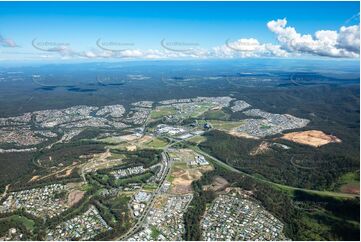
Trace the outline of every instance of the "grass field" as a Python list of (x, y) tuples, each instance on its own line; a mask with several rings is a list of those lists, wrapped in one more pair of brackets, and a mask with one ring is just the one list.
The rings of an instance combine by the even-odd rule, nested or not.
[(157, 107), (157, 108), (151, 111), (150, 116), (153, 119), (158, 119), (168, 115), (175, 115), (177, 111), (174, 107), (170, 106), (160, 106), (162, 107)]
[(349, 172), (340, 177), (339, 182), (339, 183), (344, 184), (350, 183), (354, 183), (358, 182), (359, 184), (359, 172)]
[(142, 145), (146, 148), (161, 149), (163, 149), (167, 144), (168, 146), (168, 142), (163, 139), (158, 138), (154, 138), (148, 142), (147, 142)]
[(157, 186), (157, 184), (153, 183), (148, 183), (143, 186), (143, 190), (145, 190), (151, 192), (155, 190), (156, 190)]
[(224, 119), (228, 118), (229, 115), (225, 113), (221, 110), (211, 110), (211, 108), (215, 105), (211, 103), (201, 103), (199, 104), (187, 104), (189, 105), (193, 105), (191, 109), (190, 106), (186, 106), (185, 105), (184, 110), (178, 110), (177, 108), (170, 106), (161, 106), (151, 111), (150, 118), (154, 120), (156, 120), (164, 117), (165, 116), (171, 115), (175, 116), (179, 119), (195, 118), (199, 118), (200, 116), (204, 116), (204, 118), (211, 119)]
[(207, 140), (207, 138), (203, 136), (197, 135), (198, 136), (194, 136), (186, 140), (188, 141), (195, 144), (199, 144)]
[(157, 240), (157, 239), (161, 233), (160, 232), (156, 227), (152, 226), (151, 231), (151, 236), (153, 240)]
[(204, 116), (205, 119), (210, 120), (227, 120), (230, 116), (230, 115), (226, 113), (221, 110), (208, 110), (210, 111), (205, 112), (203, 116)]
[(172, 182), (173, 181), (175, 177), (171, 175), (172, 173), (183, 170), (187, 169), (187, 163), (183, 162), (182, 160), (181, 162), (177, 162), (173, 163), (172, 167), (171, 168), (171, 172), (170, 170), (169, 174), (166, 179), (167, 179), (168, 182)]
[(5, 221), (12, 221), (16, 223), (22, 224), (30, 231), (32, 231), (34, 227), (35, 223), (34, 221), (23, 216), (17, 215), (12, 215), (12, 216), (4, 218), (1, 218), (0, 220)]
[(359, 194), (360, 188), (359, 172), (348, 172), (339, 178), (336, 185), (337, 190), (343, 192), (348, 193), (352, 193)]
[(111, 153), (111, 156), (107, 158), (108, 160), (111, 159), (109, 160), (116, 159), (125, 159), (126, 157), (126, 155), (122, 154), (115, 153)]
[(263, 129), (268, 129), (272, 127), (268, 125), (267, 125), (261, 125), (260, 128)]
[(191, 117), (189, 118), (196, 118), (208, 111), (212, 106), (212, 104), (208, 103), (201, 103), (203, 104), (199, 104), (195, 106), (193, 112), (191, 112), (188, 116), (188, 117), (184, 117), (185, 118)]
[(244, 123), (241, 121), (230, 121), (214, 120), (210, 120), (209, 123), (211, 123), (211, 124), (214, 129), (216, 129), (224, 131), (229, 131), (242, 125)]
[(137, 140), (139, 137), (133, 134), (127, 134), (129, 135), (114, 136), (98, 139), (93, 139), (95, 140), (102, 143), (111, 145), (118, 144), (123, 142), (127, 142), (135, 140)]

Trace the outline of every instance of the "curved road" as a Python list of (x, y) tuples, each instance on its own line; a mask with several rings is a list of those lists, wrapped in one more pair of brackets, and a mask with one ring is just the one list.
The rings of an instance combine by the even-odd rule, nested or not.
[(168, 153), (165, 151), (161, 154), (162, 156), (162, 160), (164, 167), (163, 172), (158, 185), (156, 189), (152, 194), (151, 198), (146, 207), (140, 218), (139, 217), (135, 225), (123, 235), (114, 239), (115, 240), (124, 240), (131, 236), (135, 233), (140, 229), (142, 228), (143, 224), (149, 213), (151, 207), (153, 206), (156, 195), (158, 195), (166, 177), (170, 170), (170, 161)]
[[(324, 191), (314, 190), (294, 187), (286, 185), (280, 184), (257, 177), (251, 174), (246, 173), (237, 169), (233, 167), (213, 156), (203, 151), (196, 146), (185, 144), (196, 152), (201, 154), (209, 158), (215, 162), (219, 165), (229, 170), (266, 183), (285, 190), (300, 191), (326, 196), (338, 197), (343, 198), (352, 198), (357, 197), (356, 195), (344, 193)], [(160, 189), (170, 170), (170, 161), (169, 156), (167, 152), (168, 148), (178, 143), (186, 141), (184, 140), (173, 140), (174, 142), (167, 146), (164, 150), (162, 154), (162, 161), (165, 167), (160, 180), (159, 184), (156, 189), (152, 196), (143, 213), (134, 226), (123, 235), (114, 239), (115, 240), (125, 240), (137, 232), (143, 226), (144, 222), (148, 215), (151, 207), (153, 206), (155, 197), (159, 194)]]
[(216, 162), (221, 166), (230, 170), (231, 171), (253, 178), (259, 181), (264, 182), (282, 189), (289, 190), (298, 191), (302, 191), (315, 194), (326, 196), (345, 198), (353, 198), (358, 197), (357, 195), (346, 193), (328, 191), (324, 191), (308, 189), (295, 187), (281, 184), (266, 180), (247, 173), (241, 171), (212, 156), (205, 152), (194, 146), (188, 146), (191, 148), (195, 151), (205, 156), (210, 158)]

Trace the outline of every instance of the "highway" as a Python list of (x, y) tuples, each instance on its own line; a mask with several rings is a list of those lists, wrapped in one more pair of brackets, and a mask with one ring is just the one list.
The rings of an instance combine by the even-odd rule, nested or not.
[(169, 154), (165, 151), (160, 155), (162, 155), (162, 159), (161, 160), (164, 166), (163, 172), (158, 185), (155, 191), (152, 193), (150, 201), (147, 204), (142, 215), (138, 219), (135, 225), (123, 235), (114, 239), (115, 240), (126, 240), (126, 239), (134, 234), (141, 229), (144, 223), (144, 222), (148, 215), (151, 208), (154, 204), (155, 198), (159, 193), (160, 195), (160, 190), (170, 170), (170, 163)]
[(259, 181), (264, 182), (279, 188), (286, 190), (298, 191), (302, 191), (306, 192), (320, 195), (325, 196), (337, 197), (342, 198), (353, 198), (358, 196), (354, 194), (353, 194), (337, 192), (325, 191), (316, 190), (301, 188), (285, 185), (277, 183), (254, 176), (254, 175), (243, 172), (235, 168), (216, 158), (194, 146), (189, 146), (189, 148), (191, 148), (196, 152), (201, 154), (213, 160), (218, 164), (223, 167), (231, 171), (250, 177)]
[[(159, 183), (157, 187), (146, 207), (144, 211), (133, 227), (125, 234), (121, 236), (114, 239), (115, 240), (125, 240), (133, 235), (141, 229), (148, 215), (150, 210), (154, 203), (155, 197), (160, 193), (160, 189), (164, 182), (170, 170), (171, 162), (167, 150), (176, 144), (181, 143), (187, 140), (181, 140), (169, 139), (174, 142), (165, 147), (164, 151), (162, 153), (162, 158), (161, 160), (164, 166), (163, 172)], [(259, 181), (264, 182), (282, 189), (295, 191), (297, 190), (327, 196), (339, 197), (346, 198), (350, 198), (355, 197), (355, 195), (343, 193), (323, 191), (314, 190), (294, 187), (276, 183), (271, 181), (266, 180), (241, 171), (231, 166), (220, 160), (201, 150), (196, 146), (191, 145), (187, 144), (188, 147), (192, 149), (196, 152), (201, 154), (211, 159), (219, 165), (231, 171), (250, 177)]]

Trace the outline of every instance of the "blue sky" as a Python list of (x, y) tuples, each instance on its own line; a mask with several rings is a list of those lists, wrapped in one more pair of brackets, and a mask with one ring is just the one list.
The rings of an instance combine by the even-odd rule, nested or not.
[[(198, 48), (209, 50), (217, 46), (222, 46), (228, 38), (233, 41), (241, 39), (255, 39), (261, 44), (267, 44), (280, 45), (278, 38), (281, 33), (275, 34), (266, 26), (269, 21), (287, 18), (287, 26), (293, 26), (300, 35), (309, 34), (314, 35), (316, 31), (325, 30), (339, 31), (342, 26), (359, 26), (359, 2), (353, 2), (129, 2), (55, 2), (50, 3), (40, 2), (0, 2), (0, 34), (4, 40), (16, 42), (16, 47), (10, 49), (4, 43), (0, 50), (4, 58), (28, 58), (25, 53), (33, 57), (41, 51), (35, 49), (31, 44), (32, 40), (53, 42), (60, 43), (67, 43), (73, 51), (87, 51), (100, 52), (99, 48), (95, 45), (97, 39), (133, 44), (132, 49), (146, 50), (155, 49), (164, 50), (160, 44), (161, 40), (196, 43)], [(281, 43), (281, 49), (287, 48), (287, 52), (300, 52), (303, 48), (298, 46), (290, 48), (287, 43)], [(311, 50), (306, 55), (314, 55)], [(323, 51), (318, 50), (316, 55)]]

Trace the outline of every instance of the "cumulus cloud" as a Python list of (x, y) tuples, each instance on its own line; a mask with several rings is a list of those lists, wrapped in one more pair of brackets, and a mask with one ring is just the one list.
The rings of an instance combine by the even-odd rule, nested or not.
[(304, 54), (309, 54), (332, 57), (359, 57), (360, 45), (360, 41), (359, 37), (360, 33), (360, 26), (356, 25), (348, 27), (341, 27), (339, 32), (331, 30), (321, 30), (316, 32), (313, 36), (309, 34), (299, 34), (294, 27), (287, 27), (287, 19), (279, 19), (277, 20), (273, 20), (267, 23), (267, 26), (269, 30), (276, 34), (277, 38), (281, 45), (282, 49), (292, 53), (293, 52)]
[(15, 48), (13, 47), (18, 47), (18, 46), (14, 40), (13, 39), (5, 38), (1, 35), (0, 36), (0, 46), (4, 47)]
[(278, 45), (274, 45), (270, 43), (262, 44), (257, 39), (251, 38), (247, 39), (243, 38), (232, 42), (227, 40), (225, 45), (213, 48), (214, 56), (225, 57), (233, 57), (231, 58), (242, 57), (244, 58), (249, 57), (257, 57), (272, 56), (283, 57), (288, 56), (288, 52), (284, 50)]
[(342, 26), (340, 29), (337, 39), (337, 46), (340, 48), (346, 49), (347, 51), (354, 52), (358, 54), (360, 53), (360, 26), (354, 25), (355, 26), (346, 27)]

